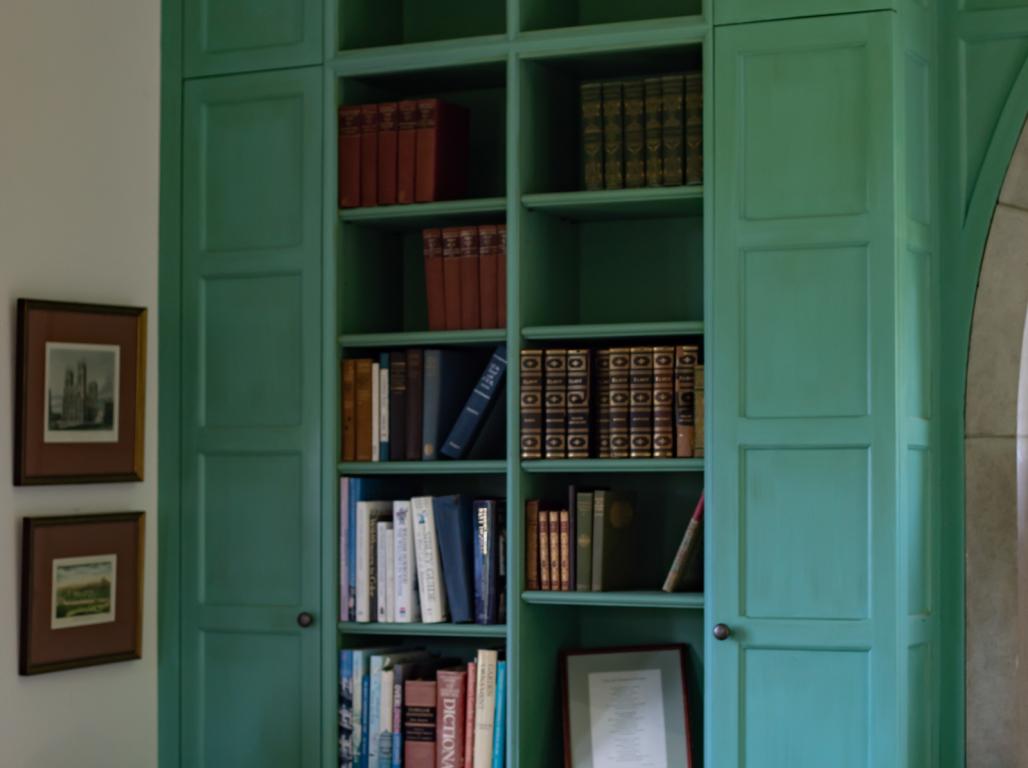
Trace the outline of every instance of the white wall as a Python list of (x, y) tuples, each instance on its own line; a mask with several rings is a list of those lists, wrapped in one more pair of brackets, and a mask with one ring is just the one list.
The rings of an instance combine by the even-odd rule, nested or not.
[[(156, 696), (157, 254), (159, 75), (159, 0), (0, 0), (0, 763), (5, 768), (146, 768), (156, 765)], [(136, 305), (149, 307), (145, 482), (139, 483), (19, 488), (12, 487), (12, 429), (15, 302), (18, 297)], [(22, 516), (138, 509), (147, 511), (143, 660), (23, 678), (17, 675), (20, 523)]]

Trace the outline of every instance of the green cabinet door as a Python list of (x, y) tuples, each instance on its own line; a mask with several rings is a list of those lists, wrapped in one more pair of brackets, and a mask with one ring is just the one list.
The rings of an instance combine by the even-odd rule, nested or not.
[[(183, 138), (182, 329), (181, 725), (181, 765), (193, 768), (311, 768), (320, 764), (321, 622), (333, 619), (320, 616), (320, 458), (321, 72), (313, 68), (197, 80), (185, 85)], [(303, 629), (297, 620), (302, 612), (311, 612), (315, 624)]]
[[(712, 261), (713, 337), (708, 342), (713, 389), (711, 487), (707, 713), (707, 765), (719, 768), (890, 768), (897, 763), (897, 695), (895, 334), (894, 97), (893, 13), (883, 12), (723, 27), (715, 32), (715, 254)], [(730, 627), (728, 639), (714, 640), (714, 624)]]
[(231, 73), (308, 65), (321, 62), (323, 49), (322, 0), (183, 0), (184, 73), (186, 77)]

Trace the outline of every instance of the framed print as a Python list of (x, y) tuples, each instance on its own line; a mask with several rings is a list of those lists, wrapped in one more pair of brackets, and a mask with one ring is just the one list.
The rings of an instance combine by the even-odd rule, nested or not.
[(564, 722), (565, 768), (692, 768), (687, 694), (685, 684), (685, 645), (667, 645), (571, 651), (562, 653), (562, 671), (564, 694)]
[(146, 339), (146, 309), (139, 308), (67, 303), (22, 299), (18, 301), (16, 384), (16, 424), (14, 477), (15, 485), (130, 481), (143, 479), (143, 436), (145, 411)]
[(141, 657), (143, 547), (144, 517), (142, 511), (106, 514), (25, 518), (23, 522), (21, 615), (19, 671), (22, 676), (137, 658)]

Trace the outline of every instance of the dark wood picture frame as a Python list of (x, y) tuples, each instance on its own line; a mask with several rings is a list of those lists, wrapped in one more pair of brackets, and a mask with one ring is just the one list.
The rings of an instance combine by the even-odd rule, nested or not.
[(663, 652), (678, 652), (681, 674), (681, 688), (684, 718), (684, 733), (687, 764), (682, 768), (690, 768), (694, 765), (692, 737), (690, 726), (690, 712), (686, 680), (687, 672), (687, 645), (678, 643), (664, 644), (622, 646), (581, 649), (565, 649), (560, 652), (560, 669), (564, 768), (573, 768), (571, 737), (570, 692), (568, 658), (575, 656), (612, 655), (630, 653)]
[[(15, 404), (14, 484), (23, 485), (138, 481), (143, 479), (146, 377), (147, 313), (146, 308), (19, 299), (17, 307), (17, 334)], [(69, 347), (102, 345), (109, 349), (117, 348), (118, 371), (110, 418), (114, 420), (111, 439), (104, 441), (50, 441), (47, 435), (53, 427), (44, 425), (51, 403), (47, 387), (48, 343), (58, 343)], [(62, 426), (61, 431), (73, 432)]]
[[(141, 511), (130, 512), (23, 518), (22, 542), (19, 671), (22, 676), (142, 658), (143, 580), (144, 576), (145, 516)], [(58, 567), (55, 561), (74, 562), (89, 560), (101, 562), (121, 555), (113, 564), (106, 598), (111, 618), (93, 623), (87, 618), (57, 619), (56, 605), (58, 590), (53, 582)], [(82, 623), (55, 628), (53, 624), (59, 621)]]

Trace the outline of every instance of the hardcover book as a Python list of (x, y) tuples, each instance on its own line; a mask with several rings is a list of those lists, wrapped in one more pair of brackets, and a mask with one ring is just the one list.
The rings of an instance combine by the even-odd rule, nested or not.
[(528, 500), (526, 504), (526, 524), (525, 529), (526, 549), (525, 586), (526, 590), (533, 591), (541, 589), (540, 574), (540, 540), (539, 536), (540, 520), (539, 500)]
[(356, 360), (348, 358), (342, 362), (342, 405), (341, 409), (342, 419), (342, 447), (341, 451), (343, 461), (356, 461)]
[(506, 724), (507, 672), (507, 662), (501, 659), (497, 664), (496, 701), (494, 720), (494, 732), (491, 768), (505, 768)]
[(550, 514), (548, 510), (538, 508), (538, 549), (541, 591), (549, 591), (555, 589), (551, 579), (551, 562), (550, 557), (551, 553), (550, 540)]
[(620, 81), (607, 81), (602, 84), (603, 135), (604, 143), (604, 184), (606, 189), (619, 189), (624, 187), (624, 158), (622, 85)]
[(582, 187), (587, 190), (595, 190), (604, 188), (603, 164), (604, 152), (603, 121), (601, 111), (602, 100), (601, 93), (601, 82), (587, 82), (580, 85), (582, 148)]
[(703, 112), (702, 75), (699, 71), (685, 74), (684, 92), (685, 132), (685, 183), (690, 184), (701, 184), (703, 180), (703, 155), (702, 150), (703, 128)]
[(663, 585), (662, 590), (669, 593), (678, 591), (682, 589), (688, 568), (695, 558), (702, 544), (702, 525), (704, 510), (704, 494), (701, 494)]
[(338, 162), (339, 208), (349, 208), (360, 206), (361, 182), (360, 166), (361, 152), (361, 106), (341, 106), (338, 111), (339, 122), (338, 131)]
[(662, 153), (662, 103), (661, 80), (658, 76), (644, 79), (645, 141), (645, 152), (646, 186), (661, 186), (663, 182)]
[(417, 100), (405, 100), (398, 102), (397, 148), (397, 202), (401, 204), (408, 204), (415, 202), (415, 189), (416, 141), (418, 121), (418, 111)]
[(575, 587), (576, 591), (590, 592), (592, 584), (592, 546), (593, 508), (594, 493), (590, 491), (576, 492), (576, 547), (575, 564), (576, 570)]
[(595, 357), (597, 406), (596, 417), (596, 437), (598, 458), (611, 458), (610, 427), (610, 411), (611, 401), (610, 378), (610, 349), (605, 349), (597, 350)]
[(372, 366), (370, 382), (371, 392), (371, 451), (370, 460), (374, 462), (380, 461), (381, 455), (380, 450), (381, 430), (380, 424), (381, 378), (380, 363), (372, 359)]
[(653, 348), (653, 457), (666, 458), (675, 456), (673, 417), (675, 348), (671, 346), (662, 346)]
[(683, 166), (684, 79), (682, 75), (669, 75), (661, 77), (662, 99), (662, 141), (663, 163), (663, 186), (680, 186), (684, 181)]
[(705, 454), (705, 384), (704, 365), (697, 363), (695, 373), (695, 419), (696, 423), (694, 457), (703, 458)]
[(630, 458), (647, 458), (652, 456), (653, 419), (653, 348), (649, 347), (631, 347), (629, 420)]
[(498, 401), (507, 367), (506, 352), (506, 345), (502, 344), (497, 347), (485, 369), (456, 420), (441, 450), (442, 454), (453, 459), (463, 459), (474, 441), (491, 409), (501, 407)]
[(500, 328), (498, 314), (499, 268), (499, 249), (498, 234), (496, 225), (480, 225), (478, 229), (479, 269), (479, 305), (480, 327), (485, 328)]
[(475, 661), (470, 661), (467, 666), (466, 708), (464, 754), (464, 764), (465, 768), (473, 767), (474, 757), (475, 717), (477, 685), (477, 665)]
[(471, 507), (467, 499), (459, 495), (433, 497), (432, 503), (448, 606), (454, 623), (465, 623), (474, 621), (473, 607), (474, 603), (472, 552), (474, 532)]
[(445, 282), (442, 231), (437, 228), (429, 228), (422, 231), (428, 325), (429, 331), (441, 331), (447, 329)]
[(361, 206), (375, 206), (378, 202), (378, 134), (379, 113), (378, 105), (374, 104), (361, 106), (361, 122), (360, 137), (361, 155), (360, 166), (366, 171), (360, 174), (360, 200)]
[(398, 102), (386, 102), (378, 105), (379, 116), (378, 127), (378, 203), (382, 205), (390, 205), (397, 203), (397, 168), (398, 154), (397, 150)]
[(394, 604), (395, 621), (402, 623), (415, 623), (420, 621), (420, 605), (418, 593), (416, 559), (414, 541), (413, 516), (410, 500), (395, 500), (393, 504), (393, 543), (394, 583), (395, 587)]
[(448, 615), (446, 593), (442, 576), (442, 569), (432, 496), (412, 497), (411, 502), (414, 530), (414, 539), (418, 589), (422, 619), (426, 623), (438, 623), (446, 621)]
[(415, 348), (406, 350), (406, 364), (407, 384), (405, 418), (406, 429), (405, 456), (407, 461), (420, 460), (422, 456), (423, 385), (423, 350)]
[(545, 402), (544, 419), (544, 435), (545, 455), (546, 459), (562, 459), (567, 457), (567, 351), (563, 349), (546, 349), (543, 355), (545, 370), (544, 397)]
[(388, 395), (389, 453), (388, 458), (393, 461), (401, 461), (405, 458), (406, 440), (406, 410), (407, 382), (406, 353), (400, 349), (389, 352), (389, 391)]
[(382, 352), (378, 363), (379, 377), (378, 418), (379, 436), (378, 445), (379, 449), (378, 460), (383, 461), (388, 461), (390, 457), (390, 394), (389, 353)]
[(405, 768), (435, 768), (436, 752), (436, 710), (437, 696), (435, 680), (407, 680), (404, 685), (403, 724), (404, 764)]
[(566, 357), (567, 379), (567, 458), (590, 458), (590, 386), (591, 382), (590, 361), (591, 356), (589, 349), (569, 349)]
[(379, 521), (376, 526), (377, 530), (376, 541), (377, 550), (375, 563), (376, 573), (376, 591), (375, 596), (377, 612), (376, 617), (377, 622), (393, 622), (393, 604), (395, 585), (393, 567), (393, 526), (391, 521)]
[(435, 768), (464, 768), (464, 744), (465, 738), (467, 671), (466, 667), (456, 669), (440, 669), (437, 674), (436, 731), (436, 757)]
[(629, 348), (615, 348), (610, 350), (610, 414), (609, 418), (610, 444), (610, 458), (628, 458), (630, 450), (629, 428), (631, 352)]
[(367, 462), (373, 460), (373, 401), (377, 386), (373, 384), (373, 361), (369, 359), (356, 359), (355, 364), (355, 460)]
[(461, 328), (466, 330), (477, 329), (481, 327), (480, 301), (479, 250), (478, 228), (472, 225), (463, 227), (459, 229), (460, 249), (459, 261), (460, 265), (460, 278), (461, 298), (460, 302), (461, 320)]
[(469, 125), (471, 117), (465, 108), (436, 99), (422, 99), (417, 102), (419, 115), (416, 139), (415, 202), (422, 202), (454, 199), (465, 196), (467, 189)]
[(539, 459), (543, 457), (543, 351), (536, 349), (522, 349), (520, 355), (520, 450), (522, 459)]
[(695, 371), (698, 354), (698, 347), (694, 345), (677, 345), (676, 349), (675, 378), (675, 456), (682, 458), (688, 458), (694, 456), (695, 434)]
[(497, 276), (498, 280), (497, 301), (497, 309), (499, 328), (506, 328), (507, 320), (507, 291), (506, 268), (507, 244), (507, 229), (506, 224), (498, 224), (497, 228), (498, 242), (498, 255)]
[(630, 79), (623, 82), (624, 126), (624, 187), (635, 188), (644, 186), (646, 182), (645, 159), (644, 103), (644, 85), (642, 79)]
[(392, 503), (388, 501), (361, 501), (356, 504), (356, 600), (355, 621), (360, 622), (369, 622), (375, 620), (377, 607), (378, 547), (378, 522), (391, 521), (392, 511)]
[(475, 622), (479, 624), (488, 625), (499, 623), (500, 569), (499, 535), (500, 519), (503, 513), (503, 502), (490, 499), (481, 499), (473, 501), (474, 527), (473, 566)]
[(592, 591), (631, 589), (635, 585), (633, 560), (635, 524), (632, 500), (627, 495), (605, 490), (599, 490), (594, 493), (593, 510), (593, 544)]
[(460, 247), (460, 227), (447, 227), (442, 230), (442, 245), (444, 288), (444, 300), (445, 330), (461, 330), (462, 306)]
[(422, 433), (422, 460), (435, 460), (451, 428), (457, 419), (472, 387), (476, 372), (473, 358), (462, 350), (452, 349), (425, 349), (424, 353)]
[(492, 761), (496, 698), (496, 682), (498, 654), (495, 650), (484, 649), (478, 651), (476, 662), (477, 679), (475, 709), (475, 724), (473, 768), (492, 768)]
[(550, 586), (553, 591), (564, 591), (561, 578), (562, 550), (561, 529), (560, 524), (561, 510), (547, 510), (547, 521), (549, 544), (549, 570)]
[(570, 512), (566, 509), (561, 509), (558, 514), (559, 546), (559, 569), (560, 591), (571, 591), (571, 548), (570, 525)]

